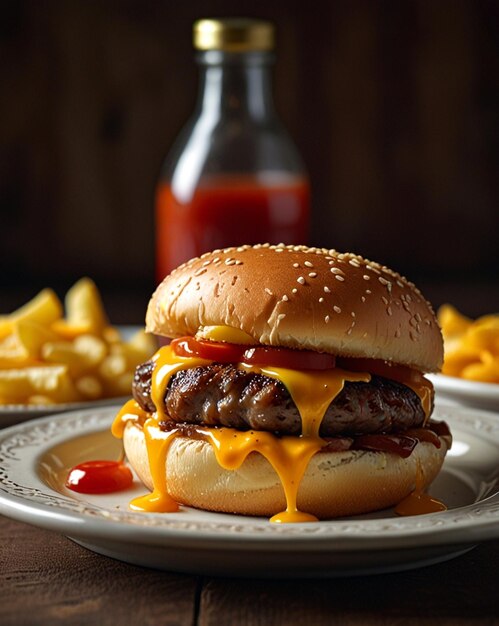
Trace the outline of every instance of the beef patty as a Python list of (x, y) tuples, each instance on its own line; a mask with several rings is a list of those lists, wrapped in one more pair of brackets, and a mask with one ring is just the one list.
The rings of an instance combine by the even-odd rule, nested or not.
[[(301, 434), (301, 420), (298, 410), (285, 386), (280, 382), (264, 375), (239, 369), (231, 364), (213, 363), (207, 366), (179, 371), (170, 378), (164, 400), (164, 407), (168, 420), (180, 423), (228, 427), (244, 430), (252, 429), (292, 435)], [(400, 431), (420, 426), (425, 417), (419, 397), (413, 390), (400, 383), (373, 375), (370, 382), (346, 382), (343, 389), (330, 404), (321, 424), (320, 435), (324, 437)], [(151, 378), (155, 363), (149, 361), (136, 368), (133, 384), (133, 397), (144, 410), (153, 413), (156, 409), (151, 397)]]

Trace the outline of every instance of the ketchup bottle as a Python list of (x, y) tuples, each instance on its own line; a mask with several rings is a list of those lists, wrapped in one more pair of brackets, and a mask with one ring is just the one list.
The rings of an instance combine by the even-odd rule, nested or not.
[(274, 31), (272, 24), (264, 21), (247, 19), (198, 20), (193, 27), (193, 41), (196, 49), (201, 81), (198, 101), (194, 115), (181, 134), (164, 164), (156, 193), (156, 225), (157, 279), (161, 280), (170, 271), (188, 259), (214, 249), (245, 244), (272, 243), (303, 244), (308, 242), (310, 193), (308, 178), (302, 161), (292, 141), (277, 117), (272, 100), (271, 67), (273, 63)]

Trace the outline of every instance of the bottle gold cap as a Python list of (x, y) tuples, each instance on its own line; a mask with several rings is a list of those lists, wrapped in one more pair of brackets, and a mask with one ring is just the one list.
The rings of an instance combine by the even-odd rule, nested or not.
[(225, 18), (221, 19), (202, 19), (195, 22), (193, 28), (193, 43), (195, 48), (199, 50), (218, 50), (230, 52), (239, 52), (272, 50), (274, 46), (274, 28), (272, 23), (261, 20), (246, 18)]

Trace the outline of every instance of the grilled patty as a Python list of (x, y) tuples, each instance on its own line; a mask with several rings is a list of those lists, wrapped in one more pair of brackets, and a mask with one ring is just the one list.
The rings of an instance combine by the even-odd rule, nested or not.
[[(301, 434), (301, 419), (297, 408), (284, 385), (276, 380), (260, 374), (240, 370), (232, 364), (213, 363), (207, 366), (178, 371), (170, 380), (164, 399), (164, 407), (168, 419), (173, 422), (213, 426), (222, 426), (245, 430), (252, 429), (292, 435)], [(324, 437), (361, 434), (397, 432), (422, 425), (425, 417), (419, 397), (413, 390), (400, 383), (373, 375), (370, 382), (346, 382), (343, 389), (328, 407), (320, 428), (320, 435)], [(133, 385), (133, 397), (144, 410), (153, 413), (156, 409), (151, 397), (151, 380), (154, 364), (150, 361), (139, 366), (135, 373)]]

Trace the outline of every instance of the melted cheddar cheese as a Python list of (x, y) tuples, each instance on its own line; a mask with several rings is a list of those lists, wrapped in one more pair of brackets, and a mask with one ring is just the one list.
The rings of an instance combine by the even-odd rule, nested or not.
[[(294, 370), (277, 367), (262, 367), (240, 363), (237, 367), (266, 375), (281, 382), (286, 387), (299, 411), (302, 422), (302, 432), (300, 436), (287, 436), (277, 437), (271, 433), (259, 431), (240, 431), (230, 428), (193, 427), (197, 437), (211, 444), (218, 463), (224, 469), (235, 470), (241, 466), (249, 454), (256, 452), (265, 457), (273, 467), (282, 485), (286, 500), (286, 509), (270, 518), (274, 523), (316, 521), (315, 517), (299, 510), (297, 506), (297, 496), (301, 480), (311, 459), (326, 443), (319, 435), (320, 426), (328, 406), (341, 391), (346, 381), (357, 382), (369, 382), (371, 375), (365, 372), (353, 372), (338, 368), (321, 371)], [(130, 505), (132, 509), (155, 512), (178, 511), (178, 505), (168, 494), (167, 456), (170, 445), (177, 436), (181, 436), (179, 430), (162, 431), (158, 423), (168, 419), (164, 412), (164, 398), (170, 378), (178, 371), (212, 363), (206, 359), (177, 356), (170, 346), (165, 346), (154, 355), (155, 366), (152, 377), (151, 396), (156, 407), (156, 413), (149, 414), (142, 410), (136, 402), (132, 400), (125, 404), (114, 420), (112, 431), (116, 437), (122, 437), (125, 426), (130, 421), (142, 423), (143, 427), (153, 487), (152, 493), (133, 500)], [(424, 385), (408, 384), (420, 396), (428, 415), (431, 403), (431, 391)]]

